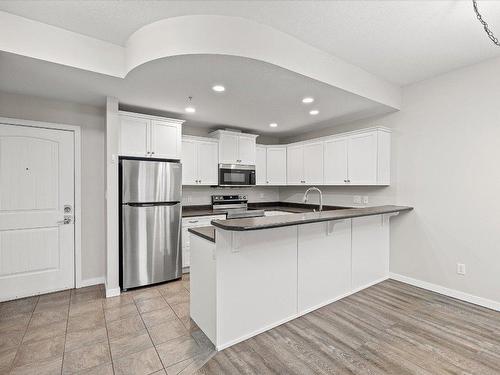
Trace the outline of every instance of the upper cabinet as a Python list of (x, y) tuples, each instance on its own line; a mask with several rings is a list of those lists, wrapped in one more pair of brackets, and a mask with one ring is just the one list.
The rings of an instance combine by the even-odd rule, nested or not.
[(287, 146), (286, 154), (287, 156), (287, 184), (292, 185), (300, 185), (323, 184), (323, 165), (324, 161), (323, 152), (323, 141), (314, 141), (306, 142)]
[(349, 133), (327, 139), (324, 142), (324, 183), (328, 185), (390, 185), (390, 133), (387, 129), (381, 128), (376, 129)]
[(181, 126), (184, 121), (180, 120), (120, 111), (120, 120), (119, 143), (119, 154), (123, 156), (150, 157), (172, 159), (181, 159)]
[(286, 146), (277, 145), (273, 146), (257, 145), (256, 152), (256, 185), (286, 185), (287, 179), (286, 177), (287, 173), (287, 150)]
[(219, 163), (224, 164), (235, 164), (256, 165), (256, 141), (257, 135), (222, 130), (218, 130), (210, 134), (219, 140)]
[(218, 181), (218, 141), (208, 138), (185, 136), (182, 139), (182, 156), (181, 160), (183, 168), (183, 176), (182, 181), (183, 185), (217, 185)]
[(256, 145), (256, 161), (255, 165), (256, 179), (256, 185), (266, 185), (267, 177), (267, 151), (266, 146), (260, 145)]

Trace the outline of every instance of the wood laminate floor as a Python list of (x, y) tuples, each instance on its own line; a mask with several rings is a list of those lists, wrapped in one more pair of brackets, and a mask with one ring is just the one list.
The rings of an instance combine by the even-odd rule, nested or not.
[(216, 354), (196, 374), (395, 374), (399, 375), (410, 374), (464, 374), (487, 375), (500, 374), (500, 313), (395, 281), (388, 280), (261, 334)]
[(383, 282), (217, 353), (204, 335), (189, 317), (189, 281), (186, 275), (184, 280), (129, 292), (117, 297), (105, 299), (102, 286), (92, 287), (38, 296), (0, 304), (0, 374), (58, 374), (132, 375), (245, 374), (425, 374), (472, 374), (477, 375), (500, 374), (500, 313), (456, 300), (391, 280)]

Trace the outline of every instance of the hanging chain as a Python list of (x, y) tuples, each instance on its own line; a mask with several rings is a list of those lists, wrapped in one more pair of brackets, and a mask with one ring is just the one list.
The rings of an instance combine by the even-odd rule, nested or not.
[(498, 39), (489, 28), (489, 27), (486, 21), (484, 21), (478, 9), (476, 0), (472, 0), (473, 2), (473, 7), (476, 14), (477, 18), (481, 24), (482, 24), (485, 31), (489, 38), (495, 45), (500, 46), (500, 43)]

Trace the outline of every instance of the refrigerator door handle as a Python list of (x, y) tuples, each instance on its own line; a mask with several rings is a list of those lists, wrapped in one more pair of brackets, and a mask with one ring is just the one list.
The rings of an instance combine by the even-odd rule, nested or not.
[(151, 202), (141, 203), (133, 202), (129, 202), (124, 204), (132, 207), (145, 207), (164, 206), (172, 206), (182, 203), (180, 202)]

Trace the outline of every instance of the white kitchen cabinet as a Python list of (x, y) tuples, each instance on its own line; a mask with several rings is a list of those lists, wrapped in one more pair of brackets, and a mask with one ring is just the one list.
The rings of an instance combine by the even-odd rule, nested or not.
[(297, 146), (287, 146), (287, 184), (292, 185), (299, 185), (304, 183), (303, 176), (304, 161), (303, 158), (303, 148), (302, 144)]
[(313, 143), (309, 143), (304, 145), (304, 152), (303, 173), (305, 184), (323, 184), (323, 164), (324, 160), (323, 155), (323, 142), (315, 142)]
[(319, 141), (301, 144), (288, 146), (286, 151), (287, 155), (287, 183), (293, 185), (302, 185), (323, 184), (323, 142)]
[(267, 181), (267, 150), (266, 146), (258, 145), (256, 147), (256, 161), (255, 165), (256, 169), (256, 185), (266, 185)]
[(287, 171), (287, 151), (286, 146), (266, 146), (266, 166), (267, 176), (266, 183), (269, 185), (285, 185), (287, 181), (286, 173)]
[(182, 165), (182, 185), (196, 185), (198, 181), (198, 176), (197, 153), (197, 145), (196, 141), (191, 139), (187, 139), (183, 137), (182, 142), (182, 155), (181, 159)]
[(221, 130), (211, 133), (212, 137), (219, 139), (219, 164), (235, 164), (256, 165), (256, 141), (257, 135), (236, 132)]
[(172, 159), (180, 159), (181, 155), (181, 126), (184, 121), (175, 119), (164, 118), (128, 112), (120, 111), (119, 153), (123, 156), (150, 157)]
[(145, 118), (129, 116), (127, 115), (120, 115), (120, 154), (122, 155), (143, 157), (144, 156), (149, 156), (149, 128), (150, 120)]
[(190, 234), (188, 230), (190, 228), (209, 226), (212, 220), (222, 220), (226, 219), (226, 214), (222, 215), (199, 216), (193, 217), (186, 217), (182, 218), (182, 267), (185, 269), (190, 266)]
[(324, 305), (332, 302), (348, 294), (351, 290), (351, 219), (326, 222), (298, 225), (298, 314), (304, 314)]
[(375, 216), (356, 217), (352, 219), (352, 289), (356, 291), (388, 278), (389, 274), (390, 228), (389, 221), (389, 217), (385, 215), (377, 215)]
[(390, 133), (387, 129), (379, 128), (374, 129), (359, 131), (329, 138), (324, 141), (324, 185), (389, 185), (390, 181)]
[(377, 132), (368, 132), (370, 133), (359, 134), (349, 137), (348, 154), (348, 183), (358, 185), (368, 185), (377, 183)]
[(257, 145), (256, 168), (256, 181), (257, 185), (264, 185), (268, 186), (275, 185), (286, 185), (287, 165), (287, 161), (286, 157), (287, 153), (286, 146), (271, 146)]
[(217, 185), (218, 181), (218, 144), (215, 140), (208, 138), (185, 136), (182, 139), (182, 157), (181, 159), (183, 167), (183, 185)]
[(348, 174), (348, 148), (349, 138), (336, 138), (331, 140), (326, 141), (324, 145), (324, 183), (327, 185), (338, 185), (347, 184)]

